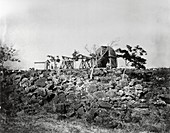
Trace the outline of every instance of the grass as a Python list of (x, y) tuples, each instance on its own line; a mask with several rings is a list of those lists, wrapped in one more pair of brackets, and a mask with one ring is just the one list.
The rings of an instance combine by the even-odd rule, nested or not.
[(91, 126), (82, 122), (83, 121), (75, 120), (68, 120), (70, 121), (64, 120), (58, 120), (58, 116), (55, 114), (40, 114), (42, 115), (30, 116), (22, 116), (14, 118), (10, 118), (7, 123), (1, 123), (0, 131), (4, 133), (110, 133), (114, 131), (111, 129), (103, 129), (96, 126)]
[(127, 124), (125, 128), (110, 129), (102, 127), (96, 126), (92, 124), (91, 125), (84, 121), (80, 119), (64, 120), (59, 120), (57, 114), (52, 114), (42, 113), (42, 114), (30, 116), (26, 115), (19, 116), (14, 118), (9, 118), (8, 117), (7, 122), (0, 122), (0, 133), (152, 133), (148, 131), (141, 128), (140, 125), (136, 125), (136, 124), (133, 125), (129, 123), (130, 124)]

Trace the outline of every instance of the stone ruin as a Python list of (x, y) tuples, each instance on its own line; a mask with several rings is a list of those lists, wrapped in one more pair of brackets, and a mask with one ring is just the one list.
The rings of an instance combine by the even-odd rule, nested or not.
[[(38, 71), (40, 70), (34, 71), (33, 70), (16, 72), (8, 76), (6, 85), (8, 89), (4, 94), (9, 94), (8, 98), (12, 101), (12, 105), (7, 107), (7, 103), (3, 103), (3, 101), (6, 101), (7, 96), (3, 96), (2, 103), (1, 105), (7, 110), (16, 113), (16, 115), (29, 114), (35, 114), (44, 111), (58, 114), (58, 118), (80, 118), (93, 123), (107, 127), (113, 128), (122, 126), (122, 123), (132, 123), (134, 124), (139, 123), (139, 124), (145, 121), (152, 123), (154, 118), (158, 116), (161, 119), (166, 119), (165, 115), (168, 115), (165, 110), (170, 110), (169, 106), (170, 104), (170, 97), (168, 96), (170, 93), (170, 89), (168, 79), (170, 75), (166, 74), (162, 77), (158, 77), (157, 71), (153, 71), (131, 70), (124, 75), (122, 69), (95, 69), (93, 75), (94, 79), (89, 79), (89, 70), (76, 70), (61, 70), (59, 74), (55, 71), (48, 70)], [(155, 88), (156, 83), (153, 82), (161, 82), (161, 84)], [(156, 112), (155, 108), (158, 108), (161, 112)], [(3, 84), (6, 81), (2, 81)]]

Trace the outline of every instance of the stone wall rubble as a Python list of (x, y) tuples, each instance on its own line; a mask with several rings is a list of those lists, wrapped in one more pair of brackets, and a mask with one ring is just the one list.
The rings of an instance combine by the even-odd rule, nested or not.
[[(25, 113), (30, 114), (35, 114), (42, 110), (53, 113), (57, 113), (60, 117), (65, 118), (80, 118), (90, 122), (112, 128), (116, 127), (121, 126), (122, 123), (141, 123), (149, 118), (153, 118), (159, 117), (159, 119), (163, 118), (168, 114), (164, 111), (170, 109), (170, 74), (161, 72), (157, 70), (153, 70), (149, 69), (144, 71), (142, 70), (127, 70), (125, 75), (123, 75), (123, 69), (114, 69), (110, 70), (104, 69), (96, 69), (93, 74), (93, 79), (89, 79), (90, 71), (88, 70), (61, 70), (60, 72), (52, 71), (23, 71), (11, 73), (2, 81), (8, 89), (1, 91), (4, 97), (2, 101), (2, 106), (5, 110), (11, 110), (18, 115)], [(157, 109), (157, 111), (154, 117), (150, 115), (154, 115), (153, 110)], [(3, 102), (8, 99), (11, 103)]]

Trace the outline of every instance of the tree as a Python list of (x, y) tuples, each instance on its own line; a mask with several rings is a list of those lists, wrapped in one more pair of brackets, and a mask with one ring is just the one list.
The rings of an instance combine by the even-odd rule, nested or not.
[(146, 59), (142, 57), (144, 56), (142, 55), (147, 55), (147, 53), (143, 48), (138, 45), (133, 48), (129, 45), (126, 45), (127, 49), (128, 50), (122, 49), (120, 48), (116, 50), (117, 54), (118, 59), (119, 58), (123, 58), (125, 61), (125, 65), (128, 66), (128, 64), (129, 64), (134, 67), (138, 69), (146, 69), (145, 65), (146, 63)]
[(10, 47), (6, 45), (4, 45), (0, 43), (0, 67), (4, 68), (2, 67), (4, 67), (4, 63), (8, 61), (13, 61), (11, 62), (15, 61), (20, 62), (20, 60), (16, 58), (15, 59), (16, 53), (16, 49), (15, 49), (12, 47)]
[(0, 98), (1, 96), (0, 103), (0, 109), (1, 111), (6, 113), (6, 115), (8, 115), (12, 113), (13, 109), (13, 101), (15, 101), (16, 100), (12, 99), (9, 98), (13, 91), (13, 90), (16, 86), (16, 85), (11, 88), (11, 84), (13, 84), (12, 78), (9, 76), (13, 73), (6, 68), (8, 67), (4, 67), (4, 63), (8, 61), (13, 61), (11, 62), (15, 61), (20, 62), (20, 60), (16, 58), (15, 59), (16, 53), (16, 49), (15, 49), (12, 47), (10, 47), (6, 45), (3, 45), (0, 41)]

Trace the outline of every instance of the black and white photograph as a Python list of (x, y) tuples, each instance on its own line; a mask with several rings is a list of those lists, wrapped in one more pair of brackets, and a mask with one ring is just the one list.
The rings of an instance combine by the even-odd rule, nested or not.
[(170, 46), (170, 0), (0, 0), (0, 133), (170, 133)]

